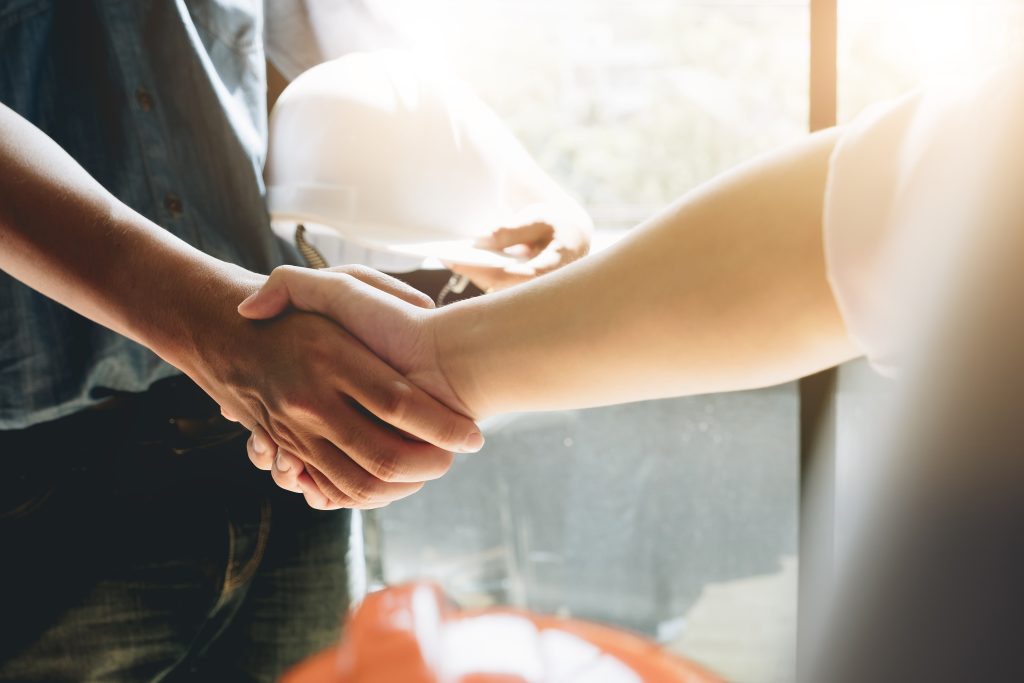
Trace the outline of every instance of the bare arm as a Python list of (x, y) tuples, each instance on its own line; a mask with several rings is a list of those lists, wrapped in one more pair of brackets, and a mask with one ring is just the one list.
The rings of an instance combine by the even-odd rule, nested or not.
[[(287, 316), (267, 326), (240, 321), (234, 310), (238, 301), (258, 287), (264, 277), (215, 259), (195, 249), (146, 220), (110, 195), (48, 137), (9, 109), (0, 105), (0, 268), (41, 293), (145, 345), (188, 374), (229, 411), (249, 426), (262, 424), (293, 452), (309, 458), (321, 489), (331, 500), (316, 499), (317, 504), (375, 505), (406, 495), (448, 468), (451, 450), (471, 450), (480, 437), (471, 421), (448, 410), (408, 382), (340, 328), (312, 315)], [(435, 445), (409, 441), (358, 410), (355, 403), (385, 420)]]
[(443, 370), (464, 402), (483, 414), (513, 410), (595, 405), (678, 395), (728, 391), (782, 383), (836, 364), (859, 354), (847, 335), (826, 278), (822, 231), (823, 202), (828, 162), (837, 134), (828, 132), (734, 170), (690, 194), (608, 250), (518, 290), (440, 310), (433, 322)]
[(8, 108), (0, 104), (0, 178), (6, 179), (0, 183), (0, 268), (17, 279), (91, 319), (146, 345), (167, 359), (178, 359), (195, 340), (188, 338), (190, 326), (182, 325), (196, 315), (191, 306), (198, 299), (221, 299), (223, 303), (260, 285), (262, 277), (203, 254), (129, 209), (96, 183), (76, 162), (46, 136)]

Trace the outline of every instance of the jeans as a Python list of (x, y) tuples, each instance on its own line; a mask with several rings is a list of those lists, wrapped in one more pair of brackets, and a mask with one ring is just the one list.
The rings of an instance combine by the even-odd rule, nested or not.
[(346, 570), (350, 513), (311, 511), (300, 496), (277, 489), (266, 473), (254, 469), (245, 455), (245, 435), (215, 414), (216, 408), (188, 382), (178, 381), (173, 399), (140, 404), (134, 397), (112, 410), (91, 411), (19, 432), (0, 433), (0, 456), (5, 460), (0, 506), (0, 681), (273, 681), (291, 664), (335, 642), (348, 601)]

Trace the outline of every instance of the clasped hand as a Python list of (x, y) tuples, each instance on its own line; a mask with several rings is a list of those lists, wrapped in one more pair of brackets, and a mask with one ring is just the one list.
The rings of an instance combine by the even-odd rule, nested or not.
[[(248, 443), (249, 457), (258, 468), (270, 471), (276, 483), (284, 489), (302, 493), (312, 508), (377, 508), (419, 490), (425, 481), (441, 477), (452, 464), (451, 451), (476, 452), (484, 440), (469, 418), (475, 414), (450, 384), (437, 350), (432, 301), (406, 285), (377, 271), (357, 265), (320, 270), (278, 267), (261, 289), (238, 307), (244, 317), (270, 325), (289, 318), (289, 311), (318, 314), (321, 323), (332, 328), (328, 336), (344, 336), (346, 344), (358, 347), (343, 357), (325, 347), (315, 366), (324, 368), (324, 377), (308, 376), (302, 381), (317, 385), (336, 375), (336, 386), (348, 398), (335, 413), (325, 413), (320, 402), (302, 403), (297, 408), (313, 417), (311, 428), (326, 438), (300, 439), (270, 413), (244, 421), (253, 433)], [(487, 290), (502, 289), (566, 265), (589, 250), (589, 217), (574, 209), (554, 227), (542, 220), (496, 230), (481, 241), (480, 246), (519, 253), (528, 260), (510, 268), (451, 267)]]
[[(272, 410), (243, 421), (253, 432), (247, 446), (250, 459), (260, 469), (269, 470), (278, 486), (301, 494), (316, 509), (377, 508), (418, 491), (426, 481), (441, 477), (451, 465), (453, 452), (476, 452), (484, 440), (468, 416), (470, 412), (448, 385), (424, 322), (434, 304), (425, 296), (394, 279), (368, 268), (352, 265), (320, 271), (286, 266), (276, 269), (261, 289), (238, 307), (239, 313), (261, 325), (277, 325), (296, 315), (317, 314), (318, 330), (304, 333), (324, 336), (312, 351), (319, 356), (313, 364), (323, 375), (315, 376), (297, 367), (280, 369), (284, 373), (299, 372), (299, 376), (281, 377), (278, 386), (299, 385), (308, 389), (302, 403), (283, 406), (287, 411), (307, 417), (308, 431), (300, 434)], [(225, 416), (238, 420), (238, 411), (224, 405)], [(310, 341), (281, 338), (281, 344), (299, 344)]]

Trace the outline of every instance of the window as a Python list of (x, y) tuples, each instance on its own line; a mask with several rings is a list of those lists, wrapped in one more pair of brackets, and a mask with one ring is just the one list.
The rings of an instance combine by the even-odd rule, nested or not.
[[(797, 390), (790, 385), (758, 392), (698, 397), (573, 412), (506, 416), (484, 426), (489, 444), (481, 455), (460, 458), (448, 476), (366, 520), (375, 579), (391, 583), (433, 576), (462, 605), (507, 604), (605, 622), (646, 633), (740, 681), (781, 681), (792, 664), (795, 621), (799, 467)], [(805, 133), (808, 114), (808, 15), (806, 2), (715, 2), (571, 0), (401, 0), (390, 3), (400, 21), (450, 64), (507, 121), (542, 165), (589, 208), (601, 232), (612, 233), (633, 227), (694, 186), (733, 165)]]
[(847, 0), (840, 2), (839, 81), (839, 122), (849, 121), (867, 105), (898, 96), (930, 80), (979, 73), (997, 64), (1024, 57), (1024, 3), (1020, 0)]
[[(800, 483), (800, 395), (795, 385), (761, 391), (679, 399), (573, 412), (504, 416), (485, 425), (489, 446), (479, 455), (460, 458), (450, 474), (413, 497), (365, 518), (371, 582), (433, 577), (463, 606), (507, 604), (605, 622), (648, 634), (740, 683), (787, 681), (794, 666)], [(808, 0), (390, 0), (396, 16), (425, 46), (444, 57), (511, 126), (545, 168), (588, 206), (602, 234), (629, 229), (715, 173), (807, 133), (811, 27)], [(1022, 48), (1024, 0), (991, 2), (928, 0), (847, 0), (839, 3), (839, 119), (848, 120), (869, 102), (899, 94), (927, 77), (957, 69), (971, 71)], [(861, 400), (864, 368), (840, 373), (846, 395)], [(844, 440), (856, 425), (848, 423), (835, 431)]]

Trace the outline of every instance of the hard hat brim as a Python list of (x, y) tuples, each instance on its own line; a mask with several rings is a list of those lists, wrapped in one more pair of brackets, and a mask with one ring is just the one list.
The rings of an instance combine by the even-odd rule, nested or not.
[[(345, 240), (370, 249), (424, 259), (433, 259), (453, 264), (486, 267), (503, 268), (522, 263), (525, 259), (510, 254), (476, 247), (473, 239), (459, 238), (453, 239), (450, 232), (442, 228), (432, 231), (419, 226), (413, 229), (393, 225), (359, 224), (353, 219), (355, 213), (355, 193), (348, 188), (321, 186), (270, 186), (267, 191), (267, 201), (273, 224), (303, 224), (315, 232), (335, 233)], [(480, 226), (483, 233), (500, 226)]]

